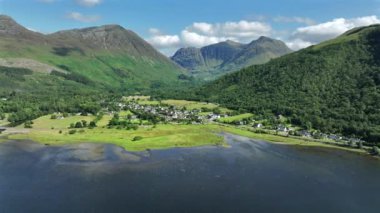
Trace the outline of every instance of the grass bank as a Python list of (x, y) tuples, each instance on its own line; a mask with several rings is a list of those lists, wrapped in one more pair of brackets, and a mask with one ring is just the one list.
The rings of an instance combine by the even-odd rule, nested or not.
[[(124, 148), (129, 151), (142, 151), (148, 149), (163, 149), (179, 147), (192, 147), (214, 145), (226, 145), (223, 138), (215, 134), (214, 130), (211, 126), (181, 125), (159, 125), (155, 128), (150, 127), (146, 128), (140, 128), (137, 130), (123, 130), (102, 128), (88, 129), (84, 129), (84, 132), (78, 132), (75, 134), (69, 134), (69, 130), (62, 131), (62, 133), (56, 130), (48, 129), (32, 129), (28, 134), (17, 134), (8, 136), (9, 139), (14, 139), (21, 140), (26, 139), (35, 141), (40, 143), (52, 145), (61, 145), (86, 142), (101, 143), (110, 143)], [(134, 139), (138, 138), (141, 137), (141, 139), (135, 141)]]
[[(44, 116), (34, 120), (33, 129), (28, 129), (25, 132), (22, 124), (14, 130), (21, 130), (7, 135), (8, 139), (32, 140), (44, 144), (55, 145), (59, 145), (88, 142), (99, 143), (108, 143), (117, 145), (131, 151), (140, 151), (148, 149), (165, 149), (179, 147), (192, 147), (214, 145), (227, 145), (223, 137), (218, 135), (218, 133), (224, 132), (255, 139), (274, 143), (290, 145), (316, 147), (323, 147), (347, 150), (362, 153), (367, 153), (363, 150), (350, 148), (319, 142), (305, 140), (301, 138), (287, 137), (269, 134), (261, 134), (239, 128), (234, 126), (221, 124), (193, 125), (159, 124), (154, 128), (150, 126), (141, 127), (137, 130), (113, 129), (108, 129), (106, 126), (112, 116), (106, 114), (98, 123), (98, 127), (91, 129), (76, 129), (76, 134), (69, 134), (69, 128), (70, 124), (85, 120), (89, 122), (96, 118), (93, 116), (73, 116), (63, 119), (51, 119), (51, 116)], [(123, 115), (129, 114), (129, 112), (124, 112)]]

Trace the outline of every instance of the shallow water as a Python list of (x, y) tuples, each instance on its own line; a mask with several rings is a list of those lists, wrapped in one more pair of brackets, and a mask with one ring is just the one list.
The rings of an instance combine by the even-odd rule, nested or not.
[(130, 153), (111, 145), (87, 144), (59, 147), (44, 146), (26, 141), (11, 141), (0, 144), (0, 212), (378, 212), (380, 200), (380, 161), (370, 157), (333, 149), (297, 147), (278, 145), (252, 140), (237, 136), (225, 135), (227, 141), (231, 144), (231, 148), (211, 147), (149, 151), (137, 153)]

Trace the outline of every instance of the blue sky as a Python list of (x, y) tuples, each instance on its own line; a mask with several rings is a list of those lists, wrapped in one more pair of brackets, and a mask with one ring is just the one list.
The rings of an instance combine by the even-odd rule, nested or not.
[(0, 0), (0, 13), (8, 15), (12, 17), (21, 24), (31, 29), (45, 33), (49, 33), (64, 29), (78, 28), (106, 24), (119, 24), (136, 32), (153, 45), (169, 56), (178, 48), (188, 46), (201, 46), (229, 39), (246, 43), (256, 39), (261, 35), (269, 36), (283, 40), (293, 49), (298, 49), (336, 36), (351, 28), (380, 22), (378, 18), (380, 14), (380, 0), (264, 0), (115, 0)]

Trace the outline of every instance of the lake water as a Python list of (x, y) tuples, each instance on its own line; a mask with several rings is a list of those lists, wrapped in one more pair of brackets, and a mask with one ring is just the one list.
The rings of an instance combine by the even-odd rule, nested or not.
[(51, 147), (25, 141), (21, 142), (13, 141), (0, 143), (0, 212), (166, 212), (315, 212), (380, 212), (380, 161), (373, 158), (343, 151), (329, 149), (297, 147), (271, 144), (231, 135), (224, 135), (231, 145), (231, 148), (211, 147), (149, 151), (138, 153), (130, 153), (111, 145), (87, 144), (59, 147)]

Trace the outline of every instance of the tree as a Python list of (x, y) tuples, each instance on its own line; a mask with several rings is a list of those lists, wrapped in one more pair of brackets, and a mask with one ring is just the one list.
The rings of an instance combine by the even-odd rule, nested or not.
[(380, 151), (378, 147), (376, 146), (374, 146), (373, 149), (373, 154), (376, 155), (380, 155)]
[(213, 111), (214, 114), (222, 114), (222, 112), (220, 108), (218, 107), (216, 108), (214, 108)]
[(4, 120), (6, 117), (4, 113), (0, 112), (0, 120)]
[(83, 128), (82, 122), (78, 122), (75, 124), (75, 128)]
[(144, 138), (140, 136), (136, 136), (131, 140), (134, 141), (139, 141), (143, 139)]
[(26, 121), (24, 124), (24, 128), (34, 128), (32, 127), (33, 123), (32, 121)]
[(310, 131), (311, 129), (312, 131), (312, 124), (309, 120), (307, 123), (306, 121), (306, 129)]
[(92, 121), (91, 121), (89, 125), (90, 128), (94, 128), (97, 127), (96, 122)]

